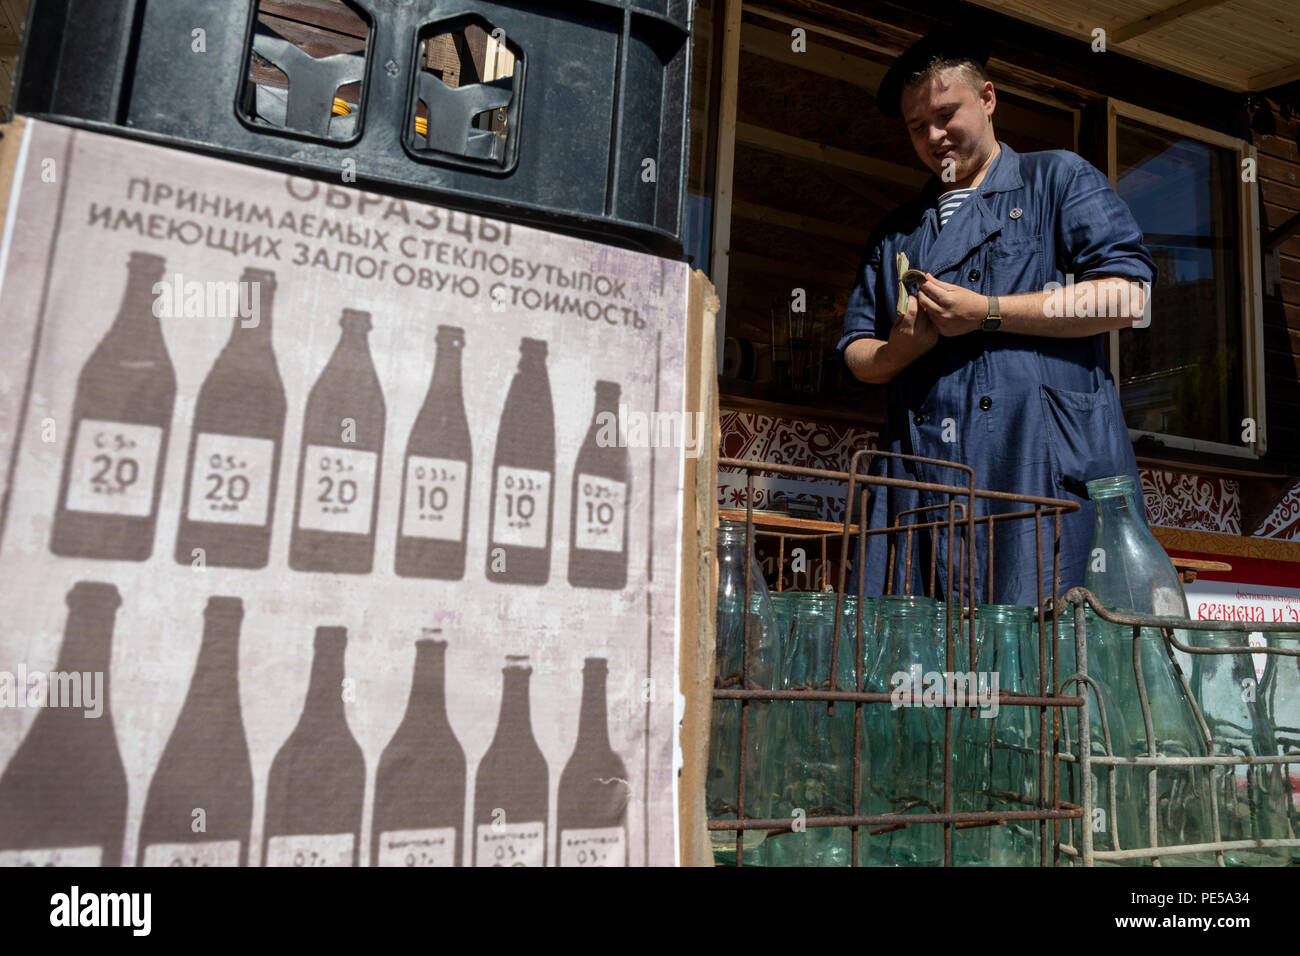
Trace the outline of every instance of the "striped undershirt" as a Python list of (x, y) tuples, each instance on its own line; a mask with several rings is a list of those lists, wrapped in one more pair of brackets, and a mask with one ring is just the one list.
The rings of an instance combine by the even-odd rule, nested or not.
[(968, 196), (974, 192), (976, 187), (953, 190), (940, 194), (938, 201), (938, 208), (941, 228), (947, 223), (952, 216), (961, 206)]

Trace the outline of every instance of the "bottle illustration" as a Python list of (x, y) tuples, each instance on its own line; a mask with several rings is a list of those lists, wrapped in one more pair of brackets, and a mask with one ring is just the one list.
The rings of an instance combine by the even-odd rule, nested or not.
[(249, 268), (242, 273), (241, 286), (252, 291), (257, 307), (255, 325), (236, 314), (231, 335), (202, 384), (196, 404), (184, 486), (184, 497), (176, 545), (176, 561), (188, 565), (200, 558), (208, 565), (248, 568), (267, 566), (286, 411), (286, 397), (272, 345), (272, 308), (276, 279), (274, 272)]
[(127, 285), (116, 320), (83, 366), (78, 381), (51, 539), (51, 552), (60, 556), (143, 561), (152, 553), (159, 497), (176, 389), (175, 374), (154, 308), (154, 287), (162, 281), (165, 259), (136, 251), (129, 258)]
[(271, 766), (267, 790), (263, 866), (357, 866), (365, 784), (365, 758), (347, 723), (343, 698), (344, 659), (347, 637), (346, 627), (326, 627), (316, 629), (314, 657), (306, 701), (298, 724), (278, 752)]
[(625, 764), (610, 745), (606, 705), (607, 661), (602, 658), (587, 658), (584, 663), (582, 700), (577, 741), (573, 752), (561, 775), (557, 801), (557, 827), (559, 831), (559, 866), (627, 866), (627, 808), (630, 789)]
[(238, 597), (212, 596), (206, 605), (202, 642), (187, 697), (149, 786), (140, 833), (138, 863), (143, 866), (246, 866), (253, 809), (253, 778), (239, 695), (238, 653), (243, 604)]
[(614, 589), (623, 589), (627, 580), (629, 475), (627, 448), (620, 447), (616, 427), (611, 437), (610, 423), (617, 421), (620, 388), (615, 382), (597, 381), (595, 388), (595, 408), (591, 425), (576, 461), (572, 494), (568, 582), (575, 586)]
[[(48, 698), (0, 778), (0, 866), (120, 866), (127, 817), (128, 788), (109, 703), (109, 669), (115, 616), (121, 600), (115, 585), (82, 580), (74, 585), (66, 597), (69, 611), (55, 670), (48, 680)], [(30, 681), (22, 692), (30, 694)]]
[(334, 353), (310, 391), (305, 412), (289, 564), (294, 570), (342, 573), (370, 573), (373, 563), (374, 535), (386, 415), (384, 398), (366, 339), (372, 323), (368, 312), (344, 309), (341, 321), (342, 332)]
[(530, 715), (529, 682), (532, 671), (525, 656), (508, 656), (503, 673), (503, 693), (498, 724), (493, 740), (478, 767), (475, 785), (474, 820), (475, 829), (474, 866), (545, 866), (546, 860), (549, 779), (547, 764), (534, 738)]
[(549, 579), (555, 463), (555, 436), (554, 413), (546, 366), (547, 342), (528, 338), (521, 339), (519, 365), (509, 390), (499, 428), (494, 459), (486, 577), (496, 582), (541, 585)]
[(395, 563), (396, 573), (402, 576), (459, 580), (464, 574), (469, 495), (472, 472), (472, 449), (462, 393), (461, 358), (465, 340), (463, 328), (439, 325), (437, 335), (437, 350), (433, 375), (426, 397), (411, 431), (406, 450)]
[(467, 772), (465, 755), (449, 723), (445, 695), (445, 663), (447, 642), (427, 636), (439, 633), (438, 629), (425, 629), (426, 636), (417, 641), (414, 674), (405, 716), (381, 756), (376, 779), (371, 850), (371, 866), (460, 866)]

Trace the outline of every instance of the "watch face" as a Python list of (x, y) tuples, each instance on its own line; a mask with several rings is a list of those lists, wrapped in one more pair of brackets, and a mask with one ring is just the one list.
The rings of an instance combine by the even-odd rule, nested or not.
[(994, 317), (988, 317), (981, 323), (981, 329), (985, 331), (995, 331), (1001, 326), (1001, 319)]

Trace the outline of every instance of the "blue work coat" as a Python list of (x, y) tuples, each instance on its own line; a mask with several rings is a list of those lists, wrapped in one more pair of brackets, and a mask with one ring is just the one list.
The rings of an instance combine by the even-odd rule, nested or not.
[[(933, 349), (903, 370), (888, 386), (886, 423), (878, 448), (972, 466), (978, 488), (1074, 500), (1081, 508), (1061, 520), (1059, 593), (1084, 581), (1095, 515), (1084, 485), (1093, 478), (1124, 474), (1137, 478), (1136, 462), (1108, 361), (1106, 336), (1053, 338), (980, 331), (940, 339)], [(871, 234), (846, 312), (840, 350), (861, 336), (887, 340), (896, 312), (898, 293), (897, 253), (906, 252), (911, 267), (988, 296), (1041, 292), (1047, 283), (1115, 276), (1154, 283), (1156, 269), (1135, 219), (1103, 174), (1075, 153), (1057, 150), (1018, 154), (1004, 143), (982, 182), (940, 230), (935, 200), (946, 187), (934, 177), (918, 196), (886, 217)], [(1053, 522), (1044, 522), (1041, 592), (1033, 520), (995, 521), (992, 602), (1033, 605), (1052, 590)], [(914, 534), (911, 593), (930, 593), (931, 546), (935, 552), (936, 596), (947, 597), (948, 539), (941, 531), (934, 539)], [(887, 527), (903, 510), (949, 502), (946, 495), (876, 486), (869, 505), (869, 528)], [(871, 472), (899, 478), (965, 486), (968, 478), (955, 469), (876, 457)], [(885, 593), (889, 535), (868, 538), (865, 594)], [(979, 525), (975, 540), (975, 604), (989, 600), (987, 525)], [(892, 592), (903, 591), (905, 535), (899, 535)], [(975, 515), (1019, 510), (1025, 506), (977, 501)], [(953, 598), (968, 600), (954, 585)]]

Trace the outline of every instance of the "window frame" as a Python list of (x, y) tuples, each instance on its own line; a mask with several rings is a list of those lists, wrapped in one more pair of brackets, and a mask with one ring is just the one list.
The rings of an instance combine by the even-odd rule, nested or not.
[[(1141, 429), (1128, 428), (1133, 443), (1149, 438), (1170, 447), (1224, 456), (1257, 460), (1267, 453), (1263, 312), (1259, 213), (1258, 158), (1254, 145), (1248, 141), (1113, 98), (1107, 98), (1107, 171), (1112, 187), (1118, 189), (1118, 156), (1117, 121), (1121, 117), (1168, 132), (1237, 153), (1239, 171), (1249, 159), (1255, 172), (1247, 182), (1240, 174), (1237, 178), (1237, 233), (1240, 268), (1243, 404), (1244, 416), (1256, 422), (1255, 442), (1235, 445)], [(1121, 390), (1118, 330), (1108, 333), (1110, 361), (1117, 390)]]

